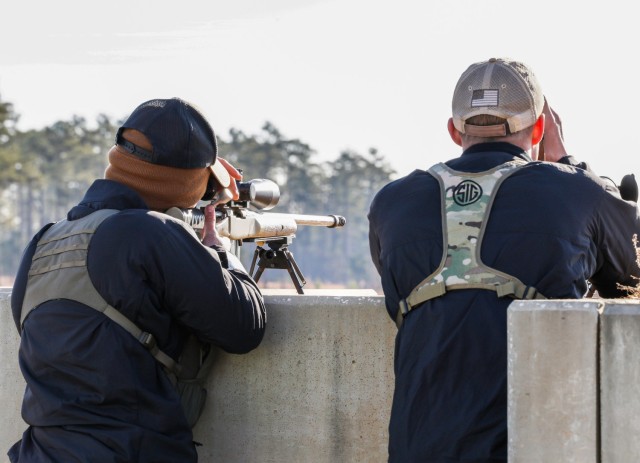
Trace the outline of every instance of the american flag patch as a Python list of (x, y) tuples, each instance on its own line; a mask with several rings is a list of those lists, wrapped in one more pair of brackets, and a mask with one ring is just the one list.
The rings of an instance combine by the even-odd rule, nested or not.
[(471, 103), (471, 107), (498, 106), (498, 89), (492, 89), (490, 90), (474, 90), (472, 96)]

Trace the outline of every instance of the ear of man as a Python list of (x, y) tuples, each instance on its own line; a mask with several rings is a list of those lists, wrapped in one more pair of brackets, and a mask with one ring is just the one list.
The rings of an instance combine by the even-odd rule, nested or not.
[(545, 119), (545, 115), (541, 114), (534, 124), (531, 137), (531, 142), (532, 146), (536, 146), (541, 142), (544, 135)]
[(454, 125), (453, 118), (449, 118), (447, 126), (450, 136), (454, 143), (458, 145), (458, 146), (462, 146), (462, 137), (460, 132), (456, 129)]

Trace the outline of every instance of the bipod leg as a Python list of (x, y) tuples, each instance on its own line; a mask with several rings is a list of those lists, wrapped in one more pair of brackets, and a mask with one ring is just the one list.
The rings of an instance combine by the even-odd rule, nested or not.
[(296, 263), (292, 253), (286, 248), (282, 250), (285, 257), (287, 264), (287, 269), (293, 282), (298, 294), (305, 294), (302, 287), (307, 283), (303, 275)]
[[(252, 261), (249, 273), (251, 275), (253, 275), (254, 270), (257, 259), (262, 251), (263, 251), (263, 248), (259, 246), (256, 246), (252, 260)], [(261, 267), (256, 273), (253, 277), (254, 281), (257, 283), (265, 267)]]

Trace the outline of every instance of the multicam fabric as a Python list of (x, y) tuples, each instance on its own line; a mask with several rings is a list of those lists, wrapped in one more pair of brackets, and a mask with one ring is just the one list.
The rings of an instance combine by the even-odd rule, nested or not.
[(438, 178), (444, 192), (444, 232), (447, 242), (447, 254), (437, 274), (432, 277), (434, 282), (443, 281), (447, 286), (475, 284), (492, 285), (504, 283), (508, 278), (485, 266), (480, 261), (480, 243), (494, 194), (502, 180), (514, 171), (520, 163), (510, 162), (491, 171), (478, 174), (471, 174), (453, 171), (442, 164), (435, 165), (429, 172)]
[(474, 173), (457, 172), (442, 164), (435, 165), (429, 171), (440, 183), (442, 198), (442, 218), (445, 255), (438, 269), (419, 284), (406, 299), (401, 301), (397, 321), (398, 327), (402, 322), (403, 316), (414, 307), (427, 300), (443, 295), (449, 290), (478, 288), (496, 291), (499, 297), (506, 296), (524, 299), (545, 298), (533, 288), (525, 285), (516, 278), (491, 268), (482, 263), (480, 257), (481, 240), (496, 192), (502, 181), (527, 162), (519, 160), (514, 160), (503, 164), (489, 171)]

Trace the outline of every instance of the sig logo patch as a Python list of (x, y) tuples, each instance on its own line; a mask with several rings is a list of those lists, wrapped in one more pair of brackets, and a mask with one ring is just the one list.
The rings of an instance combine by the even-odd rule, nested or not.
[(453, 199), (455, 203), (461, 206), (467, 206), (476, 202), (482, 197), (483, 190), (479, 184), (471, 180), (465, 180), (454, 188), (453, 193)]

